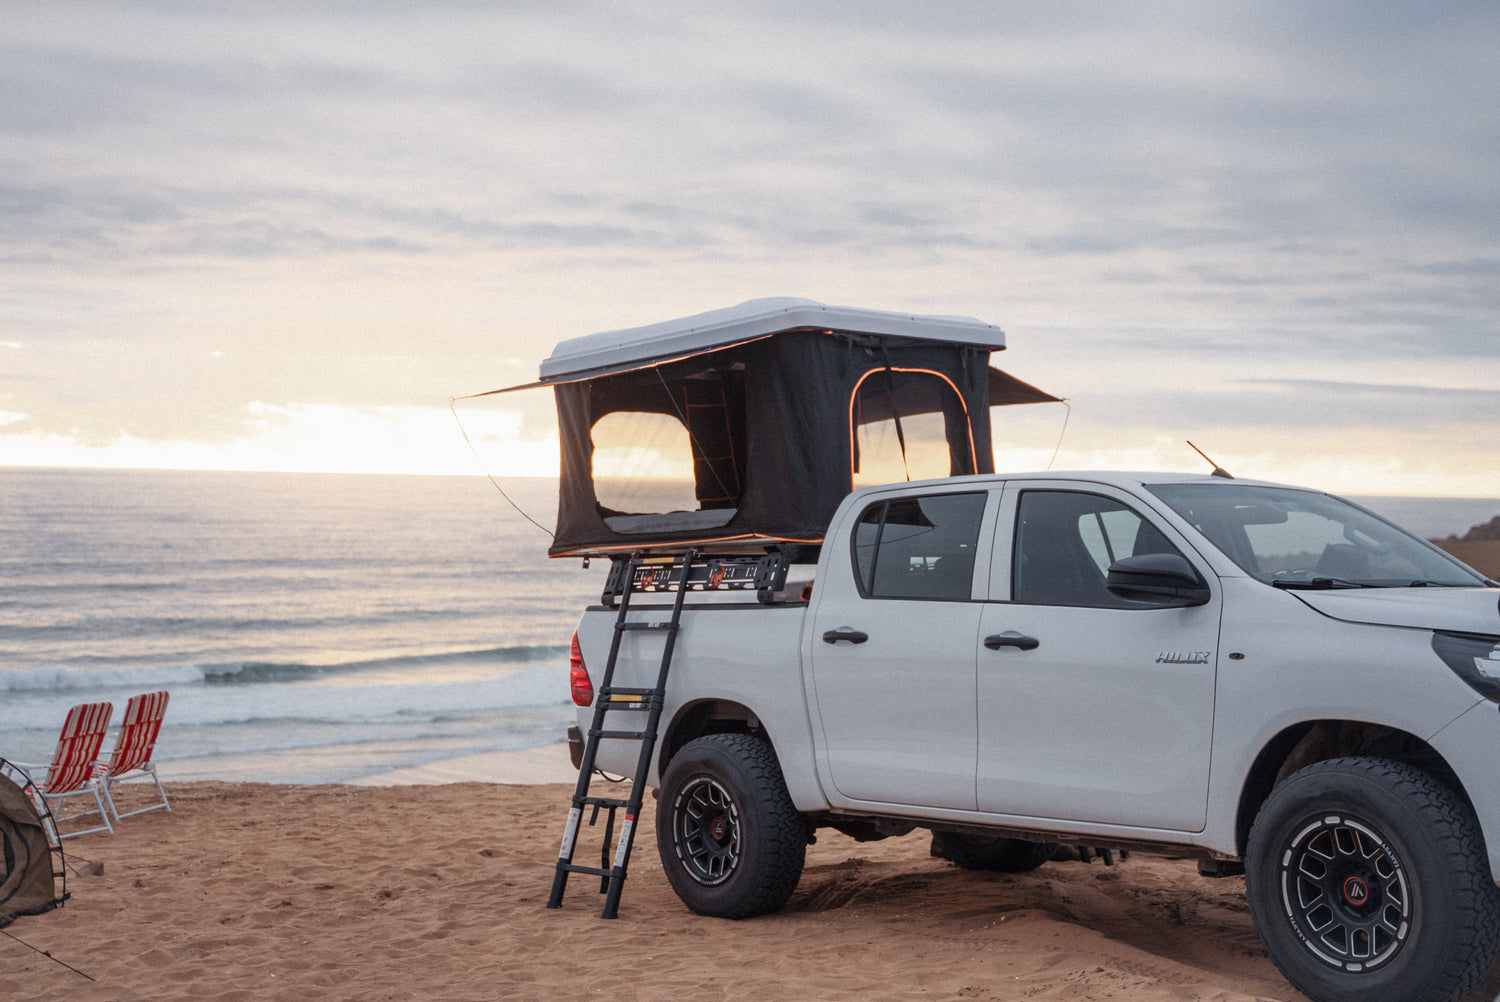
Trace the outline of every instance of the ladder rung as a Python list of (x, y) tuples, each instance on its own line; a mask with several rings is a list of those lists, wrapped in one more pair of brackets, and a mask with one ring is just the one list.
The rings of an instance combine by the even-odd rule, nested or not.
[(661, 705), (662, 701), (660, 697), (647, 696), (643, 697), (629, 696), (617, 696), (607, 695), (600, 697), (600, 701), (608, 708), (617, 709), (646, 709), (652, 706)]
[(616, 623), (616, 629), (623, 632), (636, 631), (664, 631), (674, 629), (673, 624), (669, 621), (662, 622), (628, 621)]
[(569, 872), (590, 874), (598, 876), (611, 876), (614, 869), (580, 864), (558, 862), (558, 869)]
[(631, 696), (660, 698), (661, 694), (656, 689), (646, 688), (612, 687), (601, 688), (600, 693), (601, 697)]
[(581, 805), (615, 808), (628, 806), (629, 801), (624, 799), (597, 797), (592, 797), (586, 796), (580, 801)]
[(589, 732), (590, 736), (596, 737), (602, 739), (639, 739), (645, 736), (643, 731), (609, 730), (595, 730), (591, 729)]

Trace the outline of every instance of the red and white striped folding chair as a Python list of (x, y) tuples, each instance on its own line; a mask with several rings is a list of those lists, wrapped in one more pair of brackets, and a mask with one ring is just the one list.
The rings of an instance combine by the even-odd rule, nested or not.
[(49, 764), (29, 766), (34, 769), (47, 768), (46, 776), (34, 791), (44, 798), (59, 820), (63, 820), (60, 805), (67, 798), (86, 795), (94, 798), (97, 810), (86, 810), (76, 813), (71, 817), (87, 817), (97, 813), (103, 825), (82, 830), (60, 833), (60, 839), (101, 831), (113, 831), (95, 772), (99, 750), (106, 733), (114, 707), (108, 702), (75, 705), (66, 716), (57, 747)]
[[(160, 691), (131, 697), (127, 704), (117, 740), (108, 762), (99, 762), (96, 772), (110, 810), (117, 819), (164, 808), (170, 811), (170, 806), (151, 758), (168, 702), (169, 692)], [(160, 800), (142, 808), (121, 813), (116, 806), (113, 787), (126, 779), (149, 777), (155, 784)]]

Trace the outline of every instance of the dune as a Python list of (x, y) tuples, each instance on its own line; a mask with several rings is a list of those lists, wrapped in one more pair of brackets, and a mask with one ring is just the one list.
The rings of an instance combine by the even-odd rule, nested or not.
[(1440, 547), (1450, 554), (1491, 579), (1500, 580), (1500, 540), (1486, 540), (1468, 541), (1453, 539), (1433, 541)]

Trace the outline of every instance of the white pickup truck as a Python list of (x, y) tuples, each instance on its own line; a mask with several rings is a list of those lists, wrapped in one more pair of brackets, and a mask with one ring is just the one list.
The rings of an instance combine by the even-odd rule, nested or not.
[[(673, 888), (693, 911), (739, 918), (778, 910), (798, 884), (806, 844), (823, 825), (863, 839), (930, 829), (935, 851), (961, 866), (1017, 872), (1042, 866), (1058, 841), (1106, 848), (1189, 851), (1207, 876), (1244, 873), (1252, 917), (1272, 959), (1295, 986), (1315, 1000), (1454, 1000), (1481, 982), (1500, 948), (1500, 586), (1364, 509), (1322, 492), (1220, 477), (1161, 474), (1051, 474), (974, 476), (869, 488), (852, 493), (834, 515), (815, 565), (792, 562), (783, 588), (757, 602), (747, 590), (695, 591), (683, 611), (649, 783), (659, 789), (656, 828), (661, 859)], [(582, 728), (614, 633), (615, 610), (601, 604), (586, 611), (575, 638), (572, 680)], [(660, 639), (644, 631), (622, 634), (615, 684), (650, 686), (660, 663)], [(639, 744), (606, 738), (594, 763), (607, 771), (634, 773)], [(635, 621), (663, 620), (672, 595), (636, 595), (627, 614)]]

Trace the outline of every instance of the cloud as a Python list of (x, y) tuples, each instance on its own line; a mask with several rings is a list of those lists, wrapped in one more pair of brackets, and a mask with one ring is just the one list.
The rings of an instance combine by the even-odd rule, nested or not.
[(1152, 394), (1133, 392), (1096, 393), (1077, 403), (1078, 409), (1105, 418), (1118, 429), (1166, 428), (1290, 432), (1314, 429), (1327, 435), (1347, 430), (1364, 433), (1383, 428), (1398, 429), (1404, 436), (1425, 432), (1441, 435), (1457, 427), (1481, 427), (1500, 421), (1500, 390), (1428, 386), (1374, 384), (1311, 379), (1233, 379), (1222, 386), (1200, 387), (1169, 380), (1163, 380)]
[[(1130, 456), (1145, 436), (1170, 441), (1195, 422), (1260, 434), (1301, 421), (1339, 436), (1362, 423), (1427, 456), (1443, 430), (1433, 415), (1493, 414), (1500, 293), (1500, 123), (1491, 49), (1500, 11), (1446, 3), (1399, 10), (1352, 4), (937, 4), (768, 0), (732, 5), (545, 4), (196, 4), (38, 5), (13, 12), (0, 32), (0, 342), (27, 345), (0, 368), (0, 407), (28, 415), (37, 434), (193, 442), (210, 451), (243, 440), (250, 407), (429, 407), (451, 395), (524, 380), (558, 338), (667, 318), (774, 293), (856, 305), (980, 316), (1009, 330), (1018, 373), (1074, 400), (1079, 433)], [(1426, 409), (1382, 381), (1432, 388)], [(310, 411), (289, 425), (317, 438)]]

